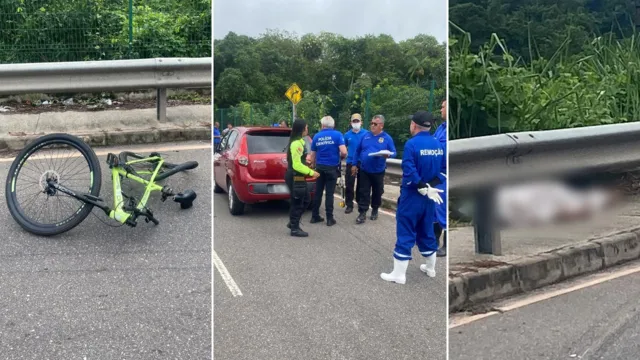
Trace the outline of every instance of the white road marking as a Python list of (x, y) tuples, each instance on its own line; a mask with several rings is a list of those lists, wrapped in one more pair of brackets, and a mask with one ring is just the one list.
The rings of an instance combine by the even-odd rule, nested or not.
[[(192, 145), (181, 145), (158, 147), (136, 148), (137, 145), (131, 145), (128, 149), (133, 152), (138, 153), (144, 153), (159, 152), (159, 153), (171, 151), (178, 151), (199, 150), (210, 149), (212, 146), (209, 144), (196, 144)], [(96, 156), (105, 156), (111, 152), (116, 152), (117, 149), (123, 149), (128, 147), (126, 146), (120, 146), (116, 147), (109, 147), (109, 150), (99, 150), (97, 151), (94, 149)], [(7, 162), (14, 162), (15, 156), (10, 158), (0, 158), (0, 163)], [(36, 155), (30, 158), (31, 160), (46, 158), (46, 156), (42, 155)], [(64, 156), (67, 158), (71, 158), (83, 156), (79, 153), (75, 154)]]
[(238, 286), (231, 276), (227, 269), (221, 260), (218, 256), (215, 250), (213, 250), (213, 261), (214, 265), (218, 270), (223, 280), (231, 292), (234, 297), (238, 296), (242, 296), (242, 292), (240, 290)]
[(456, 315), (450, 316), (450, 329), (471, 323), (478, 320), (498, 314), (514, 310), (523, 307), (559, 296), (604, 283), (608, 281), (640, 272), (640, 264), (635, 264), (630, 267), (625, 267), (616, 271), (597, 274), (589, 276), (583, 279), (579, 279), (578, 282), (561, 289), (551, 290), (521, 298), (517, 298), (511, 301), (507, 301), (504, 305), (493, 307), (498, 311), (493, 311), (483, 314), (469, 316), (465, 315)]
[(468, 316), (469, 315), (453, 315), (449, 317), (449, 330), (459, 326), (465, 325), (484, 318), (495, 315), (499, 313), (495, 311), (491, 311), (486, 313)]

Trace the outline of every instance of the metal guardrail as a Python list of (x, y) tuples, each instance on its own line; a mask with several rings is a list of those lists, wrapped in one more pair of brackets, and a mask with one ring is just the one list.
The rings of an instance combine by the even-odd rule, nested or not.
[(196, 88), (211, 87), (211, 80), (212, 58), (164, 58), (132, 60), (44, 63), (22, 64), (0, 64), (0, 95), (14, 95), (30, 93), (63, 93), (117, 91), (124, 91), (144, 89), (157, 89), (157, 120), (166, 122), (167, 88)]
[(401, 163), (402, 165), (402, 160), (398, 159), (387, 159), (386, 164), (387, 162), (387, 166), (386, 173), (387, 173), (398, 176), (402, 176), (402, 170)]
[[(402, 165), (402, 160), (398, 159), (393, 159), (389, 158), (391, 159), (387, 159), (387, 167), (385, 173), (397, 176), (402, 176), (402, 170), (401, 163)], [(342, 164), (343, 169), (346, 168), (346, 163), (343, 159)]]
[(449, 191), (454, 193), (469, 192), (475, 196), (475, 207), (474, 222), (477, 253), (501, 255), (500, 230), (496, 223), (493, 203), (494, 191), (498, 185), (543, 177), (567, 175), (572, 173), (587, 172), (591, 173), (616, 170), (627, 170), (640, 165), (640, 123), (619, 124), (547, 131), (512, 133), (450, 141), (448, 146), (449, 154)]

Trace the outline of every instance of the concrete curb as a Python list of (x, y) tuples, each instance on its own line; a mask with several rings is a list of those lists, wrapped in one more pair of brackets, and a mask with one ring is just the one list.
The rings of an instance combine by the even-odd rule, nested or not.
[[(91, 146), (102, 146), (125, 145), (183, 141), (204, 140), (211, 140), (212, 136), (212, 130), (208, 127), (190, 127), (185, 128), (141, 129), (132, 129), (120, 131), (104, 131), (88, 133), (69, 133), (81, 138)], [(32, 134), (21, 136), (0, 135), (0, 153), (5, 152), (20, 151), (29, 143), (45, 134)]]
[(397, 199), (392, 199), (384, 197), (384, 195), (383, 194), (382, 201), (382, 208), (384, 208), (392, 211), (396, 211), (397, 209)]
[(593, 240), (580, 244), (554, 250), (541, 254), (520, 259), (504, 265), (456, 275), (449, 278), (449, 312), (463, 311), (485, 302), (491, 301), (508, 296), (529, 291), (565, 280), (576, 276), (590, 273), (633, 260), (640, 259), (640, 230), (634, 229), (608, 237)]

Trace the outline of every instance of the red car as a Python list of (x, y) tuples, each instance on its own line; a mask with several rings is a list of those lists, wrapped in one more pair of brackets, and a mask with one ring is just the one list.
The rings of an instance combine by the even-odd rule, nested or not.
[[(236, 127), (227, 132), (216, 147), (214, 157), (214, 193), (220, 193), (227, 192), (229, 199), (229, 209), (232, 215), (240, 215), (244, 213), (245, 205), (274, 200), (290, 200), (290, 194), (284, 180), (287, 164), (286, 148), (288, 144), (291, 131), (291, 128), (267, 127)], [(307, 183), (313, 197), (316, 181), (310, 178)], [(305, 140), (308, 153), (310, 150), (311, 138), (307, 136)]]

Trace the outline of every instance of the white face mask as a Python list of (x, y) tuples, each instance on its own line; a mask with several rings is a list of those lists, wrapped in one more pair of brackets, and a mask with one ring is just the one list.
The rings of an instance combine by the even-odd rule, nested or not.
[(353, 123), (351, 124), (353, 129), (355, 130), (359, 130), (361, 127), (361, 123)]

